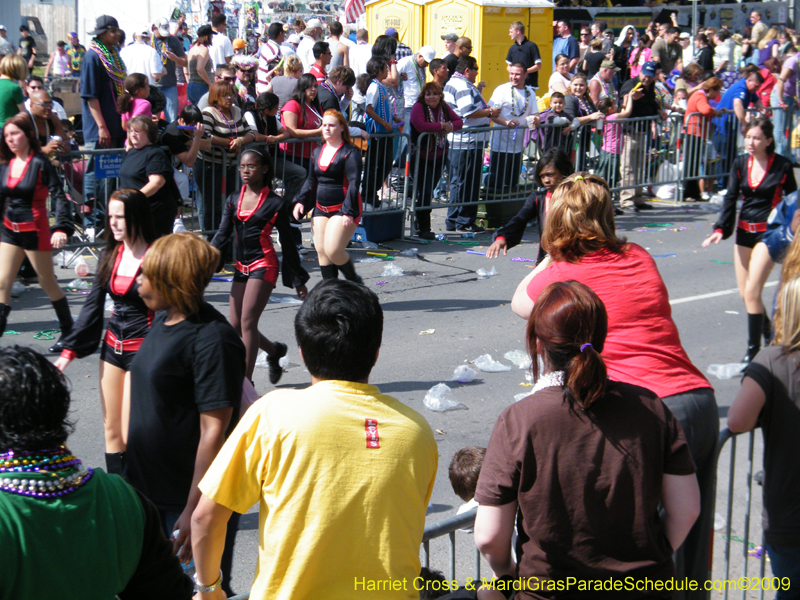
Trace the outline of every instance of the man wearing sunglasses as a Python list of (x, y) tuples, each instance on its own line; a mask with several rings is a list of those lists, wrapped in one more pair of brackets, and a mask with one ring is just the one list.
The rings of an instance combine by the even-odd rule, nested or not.
[[(237, 79), (236, 70), (234, 66), (226, 64), (217, 66), (214, 76), (214, 82), (223, 82), (235, 86)], [(198, 100), (197, 105), (201, 111), (209, 106), (208, 101), (209, 92), (207, 92)]]
[(42, 147), (42, 152), (46, 155), (62, 151), (62, 143), (67, 137), (59, 120), (53, 112), (53, 102), (48, 92), (41, 88), (30, 95), (30, 105), (27, 111), (31, 119), (35, 133)]
[(464, 37), (456, 39), (456, 44), (454, 52), (448, 55), (443, 59), (449, 71), (451, 77), (455, 72), (459, 59), (471, 55), (472, 45), (470, 38)]

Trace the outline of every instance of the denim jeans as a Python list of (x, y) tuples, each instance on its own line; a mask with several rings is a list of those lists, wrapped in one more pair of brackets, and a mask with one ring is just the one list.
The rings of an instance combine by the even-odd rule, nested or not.
[(502, 152), (491, 152), (490, 157), (490, 165), (488, 183), (488, 188), (500, 193), (503, 189), (516, 188), (518, 185), (521, 171), (522, 157), (522, 153)]
[[(776, 153), (780, 154), (793, 161), (795, 160), (791, 152), (791, 146), (790, 141), (792, 136), (793, 114), (797, 107), (797, 103), (794, 98), (785, 96), (781, 99), (777, 97), (777, 93), (774, 89), (770, 98), (772, 107), (777, 107), (781, 100), (787, 105), (785, 109), (776, 108), (772, 112), (773, 116), (775, 149)], [(787, 126), (789, 130), (787, 136), (786, 132)]]
[(193, 83), (189, 83), (187, 86), (187, 99), (191, 104), (196, 105), (201, 97), (209, 91), (209, 86), (205, 84)]
[[(117, 187), (117, 179), (101, 179), (98, 187), (95, 175), (95, 161), (94, 156), (90, 156), (87, 161), (84, 174), (83, 187), (83, 192), (85, 201), (89, 201), (94, 200), (94, 210), (88, 215), (84, 217), (84, 227), (92, 227), (96, 230), (103, 227), (105, 220), (105, 206), (110, 195)], [(110, 148), (122, 148), (124, 145), (124, 139), (120, 140), (112, 140)], [(86, 150), (93, 150), (100, 149), (97, 142), (88, 142), (84, 145)]]
[(166, 100), (166, 105), (164, 111), (164, 115), (167, 123), (171, 123), (177, 120), (179, 103), (177, 86), (173, 86), (171, 87), (161, 87), (159, 88), (165, 96)]
[(790, 582), (790, 590), (779, 590), (775, 596), (776, 600), (800, 600), (800, 546), (788, 547), (776, 547), (766, 543), (767, 554), (770, 560), (772, 571), (774, 576), (780, 578), (788, 577)]
[[(450, 189), (449, 204), (478, 201), (480, 191), (480, 182), (482, 171), (484, 148), (484, 142), (475, 142), (475, 148), (457, 149), (451, 150), (450, 155), (451, 164), (449, 173), (450, 183)], [(446, 227), (449, 231), (473, 225), (477, 214), (477, 204), (469, 206), (449, 206), (446, 221)]]

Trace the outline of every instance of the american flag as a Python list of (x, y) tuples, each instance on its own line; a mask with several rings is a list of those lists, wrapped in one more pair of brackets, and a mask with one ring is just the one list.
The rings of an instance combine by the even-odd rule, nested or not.
[(359, 16), (365, 13), (365, 5), (364, 0), (346, 0), (345, 5), (345, 20), (349, 23), (355, 22)]

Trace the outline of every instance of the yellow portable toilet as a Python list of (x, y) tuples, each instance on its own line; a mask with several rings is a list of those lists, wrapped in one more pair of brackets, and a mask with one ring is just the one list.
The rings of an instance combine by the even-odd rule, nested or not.
[(424, 18), (426, 32), (424, 41), (435, 48), (437, 58), (445, 55), (444, 43), (440, 37), (447, 33), (455, 33), (460, 37), (464, 36), (471, 39), (473, 48), (471, 55), (477, 59), (479, 67), (478, 80), (486, 82), (487, 86), (484, 96), (488, 98), (497, 86), (508, 81), (505, 58), (512, 42), (509, 36), (509, 26), (516, 21), (522, 22), (526, 28), (525, 34), (527, 38), (537, 44), (542, 60), (542, 68), (539, 72), (539, 95), (546, 93), (549, 78), (552, 73), (553, 17), (554, 4), (546, 0), (432, 0), (425, 5)]
[(366, 27), (369, 33), (370, 43), (374, 43), (378, 36), (384, 34), (389, 27), (394, 28), (398, 33), (399, 41), (407, 45), (415, 52), (423, 45), (424, 27), (424, 0), (373, 0), (366, 3)]

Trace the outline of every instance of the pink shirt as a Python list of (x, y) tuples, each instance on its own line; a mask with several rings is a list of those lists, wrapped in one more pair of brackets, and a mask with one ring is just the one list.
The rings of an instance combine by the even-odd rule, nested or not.
[(150, 102), (146, 99), (134, 98), (131, 106), (131, 110), (121, 115), (121, 121), (126, 122), (139, 115), (144, 115), (148, 117), (152, 117), (152, 108)]
[(602, 150), (615, 155), (621, 154), (623, 146), (623, 138), (621, 132), (621, 125), (613, 122), (618, 118), (618, 113), (606, 116), (604, 120)]
[(638, 51), (638, 49), (633, 49), (629, 60), (630, 68), (630, 78), (638, 77), (642, 67), (645, 63), (651, 60), (651, 48), (645, 48), (638, 56), (638, 60), (634, 61), (634, 57)]
[(711, 388), (710, 384), (691, 362), (681, 344), (677, 328), (671, 316), (668, 293), (652, 257), (642, 247), (628, 242), (623, 253), (617, 254), (604, 249), (583, 257), (579, 263), (555, 262), (530, 281), (527, 290), (528, 296), (535, 302), (542, 290), (552, 282), (575, 280), (585, 284), (595, 291), (605, 305), (608, 315), (608, 332), (602, 355), (605, 360), (610, 379), (650, 389), (662, 398), (701, 388)]

